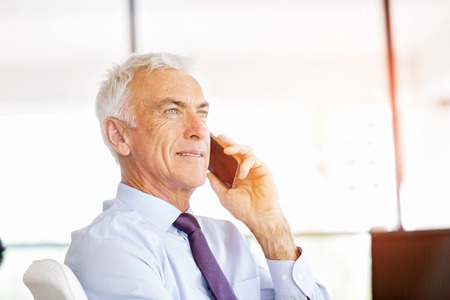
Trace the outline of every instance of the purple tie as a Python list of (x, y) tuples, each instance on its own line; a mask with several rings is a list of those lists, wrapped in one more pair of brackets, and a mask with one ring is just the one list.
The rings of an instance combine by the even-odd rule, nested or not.
[(209, 247), (200, 227), (198, 222), (194, 216), (188, 213), (182, 213), (174, 223), (174, 226), (187, 234), (194, 259), (201, 272), (205, 278), (210, 288), (215, 299), (222, 300), (237, 299), (233, 291), (231, 286), (220, 268)]

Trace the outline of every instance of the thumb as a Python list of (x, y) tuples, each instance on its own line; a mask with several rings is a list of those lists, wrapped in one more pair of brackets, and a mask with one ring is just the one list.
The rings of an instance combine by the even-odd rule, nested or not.
[(209, 172), (207, 175), (208, 179), (209, 179), (210, 185), (214, 192), (218, 195), (219, 199), (221, 199), (221, 196), (225, 194), (227, 191), (227, 189), (215, 175)]

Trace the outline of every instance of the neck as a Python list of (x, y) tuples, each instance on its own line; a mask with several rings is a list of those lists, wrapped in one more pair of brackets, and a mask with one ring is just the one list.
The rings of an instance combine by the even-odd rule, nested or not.
[(186, 211), (189, 205), (189, 201), (192, 194), (195, 190), (190, 190), (171, 188), (165, 187), (164, 185), (152, 183), (151, 181), (145, 180), (138, 180), (131, 178), (129, 178), (123, 174), (122, 175), (121, 182), (140, 191), (151, 195), (169, 203), (184, 213)]

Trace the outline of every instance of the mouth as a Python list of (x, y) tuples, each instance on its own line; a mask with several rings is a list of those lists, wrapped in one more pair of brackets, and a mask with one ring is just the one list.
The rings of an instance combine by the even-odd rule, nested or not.
[(193, 151), (185, 151), (181, 152), (176, 152), (177, 156), (184, 157), (196, 157), (200, 158), (204, 157), (204, 156), (203, 152)]

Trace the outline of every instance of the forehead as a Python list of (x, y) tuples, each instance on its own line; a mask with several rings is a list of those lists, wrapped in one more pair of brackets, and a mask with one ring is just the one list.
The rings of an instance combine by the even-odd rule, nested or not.
[(130, 84), (129, 89), (132, 101), (137, 101), (139, 103), (145, 102), (149, 104), (153, 102), (157, 102), (167, 98), (171, 98), (183, 102), (191, 102), (204, 101), (203, 92), (198, 82), (190, 75), (184, 72), (175, 69), (155, 70), (149, 73), (144, 69), (140, 69), (135, 74)]

